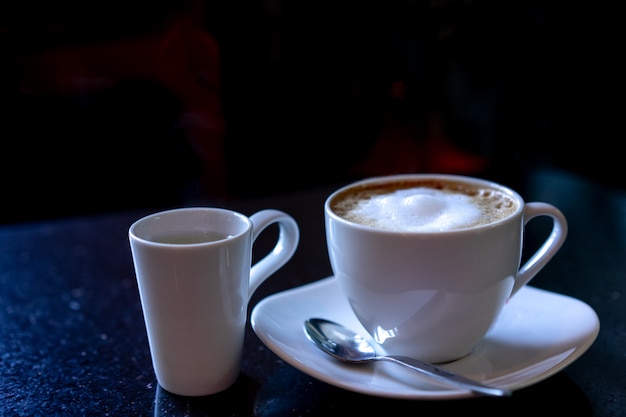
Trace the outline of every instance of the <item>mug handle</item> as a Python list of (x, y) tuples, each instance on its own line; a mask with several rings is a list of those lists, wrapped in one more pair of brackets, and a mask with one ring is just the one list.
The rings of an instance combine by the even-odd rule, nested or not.
[(560, 210), (551, 204), (539, 202), (531, 202), (525, 204), (524, 219), (524, 228), (532, 218), (540, 216), (548, 216), (552, 218), (553, 222), (552, 230), (550, 234), (541, 246), (526, 262), (519, 270), (511, 293), (511, 297), (515, 294), (535, 276), (550, 260), (556, 254), (563, 244), (567, 236), (568, 228), (566, 218)]
[(273, 250), (257, 262), (251, 268), (250, 273), (248, 299), (249, 300), (258, 287), (270, 276), (290, 260), (298, 247), (300, 234), (298, 225), (294, 218), (287, 214), (281, 211), (273, 209), (266, 209), (249, 216), (253, 226), (252, 239), (253, 243), (265, 228), (274, 223), (278, 223), (279, 229), (279, 235)]

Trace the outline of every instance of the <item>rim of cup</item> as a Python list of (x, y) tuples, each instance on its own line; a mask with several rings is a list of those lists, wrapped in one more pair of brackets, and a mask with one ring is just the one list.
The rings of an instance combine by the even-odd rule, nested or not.
[[(190, 246), (213, 245), (219, 244), (224, 241), (239, 237), (248, 232), (252, 227), (252, 223), (248, 216), (234, 210), (216, 207), (186, 207), (182, 208), (170, 209), (148, 214), (133, 222), (129, 228), (129, 236), (146, 244), (150, 244), (160, 246), (173, 246), (177, 247)], [(204, 216), (208, 213), (217, 213), (231, 219), (236, 218), (238, 224), (236, 228), (231, 228), (228, 233), (221, 231), (221, 232), (229, 235), (225, 238), (194, 243), (169, 243), (156, 241), (146, 235), (147, 230), (154, 230), (153, 228), (162, 217), (170, 217), (177, 216), (182, 213), (188, 213), (190, 212), (196, 212), (200, 215)], [(162, 232), (171, 232), (170, 227), (162, 229)], [(171, 226), (174, 223), (167, 223)], [(235, 233), (231, 232), (236, 229)]]

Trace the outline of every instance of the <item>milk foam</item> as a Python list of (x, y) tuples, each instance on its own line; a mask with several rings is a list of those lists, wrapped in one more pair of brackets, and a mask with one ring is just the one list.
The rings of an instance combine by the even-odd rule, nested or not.
[(453, 193), (431, 188), (416, 187), (418, 188), (401, 189), (387, 194), (374, 195), (371, 199), (361, 201), (351, 210), (350, 215), (357, 222), (391, 230), (406, 231), (412, 232), (417, 231), (423, 232), (452, 230), (473, 226), (481, 221), (482, 211), (476, 199), (461, 193)]

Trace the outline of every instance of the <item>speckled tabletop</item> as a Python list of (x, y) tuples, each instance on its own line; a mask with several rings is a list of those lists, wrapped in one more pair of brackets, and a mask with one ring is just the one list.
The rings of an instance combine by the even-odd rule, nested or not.
[[(574, 297), (592, 306), (600, 320), (600, 333), (592, 345), (581, 357), (561, 371), (506, 398), (473, 398), (447, 401), (401, 400), (365, 395), (324, 383), (287, 364), (265, 346), (248, 323), (242, 371), (238, 380), (230, 389), (214, 396), (187, 398), (170, 394), (157, 385), (152, 367), (127, 236), (128, 226), (147, 212), (135, 211), (0, 226), (0, 416), (62, 415), (155, 416), (185, 415), (192, 416), (278, 416), (353, 415), (378, 409), (397, 415), (423, 416), (458, 412), (500, 416), (512, 412), (536, 415), (621, 416), (626, 412), (626, 368), (623, 363), (626, 343), (626, 274), (626, 193), (559, 171), (541, 171), (529, 175), (520, 193), (528, 201), (547, 201), (560, 207), (570, 223), (568, 239), (559, 253), (533, 281), (531, 285)], [(331, 274), (324, 239), (322, 203), (333, 187), (321, 187), (299, 193), (239, 201), (209, 201), (205, 204), (226, 206), (248, 214), (269, 206), (290, 212), (301, 225), (301, 241), (297, 253), (290, 262), (257, 290), (249, 308), (265, 296), (321, 279)], [(528, 243), (540, 239), (540, 231), (528, 230)], [(266, 238), (260, 238), (259, 251), (272, 240), (271, 231)]]

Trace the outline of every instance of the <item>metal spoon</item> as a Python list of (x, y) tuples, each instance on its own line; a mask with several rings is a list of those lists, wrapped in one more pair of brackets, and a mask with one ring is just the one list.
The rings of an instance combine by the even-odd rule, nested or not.
[(492, 396), (510, 396), (513, 391), (488, 386), (481, 383), (451, 372), (438, 366), (409, 357), (393, 355), (382, 356), (377, 354), (373, 346), (362, 336), (334, 322), (319, 318), (312, 318), (305, 321), (304, 326), (307, 337), (321, 350), (335, 358), (348, 363), (361, 363), (378, 360), (387, 361), (399, 364), (429, 376), (438, 381), (461, 388), (470, 390), (480, 394)]

